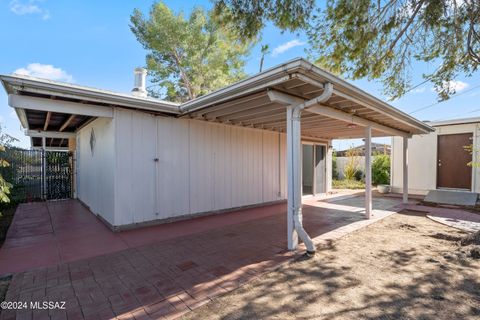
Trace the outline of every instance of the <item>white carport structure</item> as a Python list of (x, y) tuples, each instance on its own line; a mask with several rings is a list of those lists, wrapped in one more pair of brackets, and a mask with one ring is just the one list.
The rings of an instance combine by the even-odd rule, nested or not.
[(404, 176), (403, 201), (408, 202), (408, 166), (407, 161), (408, 139), (415, 134), (423, 134), (433, 131), (431, 127), (331, 74), (302, 59), (296, 59), (225, 88), (181, 105), (181, 116), (235, 125), (285, 132), (287, 137), (288, 217), (287, 225), (288, 249), (293, 250), (298, 246), (298, 236), (306, 244), (308, 254), (316, 251), (312, 241), (304, 229), (302, 223), (302, 202), (301, 146), (302, 140), (325, 141), (336, 139), (365, 138), (366, 172), (365, 211), (368, 219), (372, 216), (371, 157), (371, 138), (385, 136), (402, 136), (404, 144), (404, 154), (403, 158)]
[(23, 126), (32, 138), (32, 145), (39, 144), (42, 138), (44, 147), (47, 138), (55, 147), (64, 147), (64, 141), (95, 118), (111, 118), (115, 116), (114, 108), (133, 109), (164, 117), (185, 118), (274, 131), (286, 134), (287, 144), (287, 177), (288, 221), (287, 225), (288, 249), (296, 249), (299, 235), (310, 253), (315, 251), (312, 241), (302, 226), (302, 160), (301, 141), (329, 143), (333, 139), (365, 138), (366, 147), (366, 186), (365, 207), (366, 217), (370, 218), (372, 214), (371, 175), (371, 138), (383, 136), (402, 136), (404, 141), (403, 200), (408, 202), (408, 169), (406, 157), (408, 138), (415, 134), (424, 134), (434, 130), (428, 125), (400, 111), (343, 80), (317, 67), (303, 59), (295, 59), (212, 93), (179, 105), (155, 99), (114, 93), (96, 89), (29, 78), (24, 76), (2, 76), (1, 80), (9, 96), (9, 103), (16, 111)]

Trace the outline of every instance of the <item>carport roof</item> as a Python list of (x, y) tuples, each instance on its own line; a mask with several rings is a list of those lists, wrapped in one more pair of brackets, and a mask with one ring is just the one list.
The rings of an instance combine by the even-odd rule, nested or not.
[[(321, 69), (306, 60), (298, 58), (267, 70), (224, 88), (182, 104), (178, 104), (151, 98), (145, 98), (103, 90), (20, 75), (0, 76), (3, 86), (10, 95), (25, 96), (44, 101), (53, 100), (61, 107), (62, 101), (78, 105), (79, 110), (83, 107), (105, 109), (114, 107), (131, 108), (167, 116), (189, 118), (282, 132), (286, 131), (286, 118), (285, 105), (270, 101), (269, 92), (277, 92), (288, 96), (298, 102), (310, 100), (322, 94), (325, 82), (333, 84), (333, 95), (320, 106), (322, 113), (307, 109), (302, 114), (302, 136), (320, 139), (349, 138), (358, 138), (364, 136), (363, 126), (372, 124), (372, 135), (377, 136), (424, 134), (434, 130), (429, 125), (414, 118), (332, 74)], [(26, 118), (22, 123), (28, 130), (34, 126), (41, 128), (48, 115), (44, 110), (36, 110), (35, 103), (31, 103), (28, 107), (16, 107), (18, 115)], [(74, 132), (84, 124), (96, 117), (94, 116), (82, 117), (81, 113), (62, 129), (66, 132)], [(52, 129), (56, 131), (69, 120), (69, 112), (57, 113), (58, 128), (52, 123)], [(57, 119), (51, 114), (51, 121)]]
[(322, 94), (324, 83), (333, 83), (333, 93), (330, 99), (321, 105), (328, 113), (333, 115), (328, 116), (306, 111), (302, 115), (302, 136), (331, 139), (336, 138), (355, 138), (364, 137), (363, 126), (368, 122), (375, 123), (380, 126), (373, 126), (372, 135), (377, 136), (396, 135), (378, 129), (385, 127), (406, 135), (427, 133), (434, 130), (429, 125), (403, 112), (332, 74), (321, 69), (301, 57), (272, 68), (232, 85), (180, 105), (181, 117), (187, 117), (227, 123), (236, 125), (249, 126), (278, 131), (286, 131), (286, 117), (285, 106), (271, 101), (268, 96), (268, 91), (275, 91), (287, 94), (302, 101), (310, 100)]

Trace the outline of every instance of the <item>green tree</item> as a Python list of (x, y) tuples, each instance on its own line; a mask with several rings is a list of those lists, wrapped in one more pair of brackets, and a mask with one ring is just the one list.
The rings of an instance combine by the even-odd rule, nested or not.
[(249, 54), (253, 41), (240, 41), (235, 29), (222, 22), (220, 17), (215, 18), (209, 13), (200, 8), (194, 8), (190, 15), (186, 18), (182, 12), (175, 14), (162, 1), (153, 5), (147, 18), (137, 8), (132, 15), (130, 28), (138, 40), (148, 52), (146, 59), (147, 65), (153, 86), (149, 88), (149, 93), (154, 96), (161, 96), (166, 99), (180, 102), (192, 99), (237, 81), (245, 77), (243, 70), (245, 63), (245, 57)]
[(237, 26), (240, 37), (248, 39), (257, 37), (265, 25), (267, 21), (271, 21), (276, 26), (283, 30), (294, 31), (306, 28), (308, 24), (308, 20), (315, 7), (315, 0), (214, 0), (214, 12), (216, 16), (221, 16), (224, 20)]
[[(216, 0), (216, 12), (223, 12), (234, 21), (246, 29), (244, 33), (250, 36), (258, 34), (269, 19), (282, 30), (306, 31), (310, 46), (309, 53), (318, 65), (337, 74), (341, 74), (352, 79), (364, 78), (377, 79), (383, 82), (385, 94), (393, 99), (402, 96), (412, 87), (411, 76), (413, 62), (430, 63), (439, 67), (428, 74), (423, 74), (424, 80), (433, 82), (441, 100), (455, 93), (455, 84), (451, 81), (461, 74), (469, 76), (476, 72), (480, 63), (480, 2), (476, 0), (385, 0), (381, 1), (361, 0), (328, 0), (324, 8), (312, 9), (314, 2), (305, 0), (294, 0), (286, 1), (274, 0), (254, 1), (228, 0)], [(275, 9), (282, 13), (277, 17), (274, 13)], [(260, 6), (265, 6), (266, 10), (262, 13)]]

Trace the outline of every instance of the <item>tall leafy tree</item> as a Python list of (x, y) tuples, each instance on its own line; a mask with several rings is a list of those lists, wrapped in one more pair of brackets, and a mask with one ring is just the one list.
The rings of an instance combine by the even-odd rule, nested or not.
[(252, 38), (257, 37), (265, 25), (267, 21), (271, 21), (275, 25), (283, 30), (294, 31), (307, 27), (310, 15), (315, 7), (315, 0), (214, 0), (214, 13), (218, 16), (222, 16), (224, 20), (229, 22), (237, 26), (239, 30), (239, 35), (243, 38)]
[[(455, 87), (451, 81), (461, 74), (469, 76), (478, 70), (480, 62), (480, 1), (473, 0), (327, 0), (325, 7), (313, 9), (315, 4), (307, 0), (264, 0), (267, 9), (263, 11), (259, 9), (256, 1), (238, 0), (215, 0), (215, 6), (217, 14), (224, 14), (233, 21), (246, 28), (245, 35), (256, 35), (260, 33), (266, 21), (270, 20), (278, 27), (285, 30), (306, 32), (309, 39), (310, 48), (309, 53), (316, 63), (332, 72), (356, 79), (360, 78), (379, 79), (383, 82), (386, 94), (393, 98), (401, 96), (411, 88), (412, 62), (417, 61), (439, 66), (431, 72), (423, 75), (425, 80), (433, 82), (441, 99), (445, 99), (455, 92)], [(273, 14), (272, 7), (281, 13), (278, 17)], [(288, 8), (295, 8), (291, 13)]]
[(476, 71), (480, 63), (479, 55), (480, 43), (477, 31), (480, 26), (480, 2), (476, 0), (396, 0), (380, 1), (358, 0), (354, 1), (342, 0), (330, 0), (325, 11), (315, 18), (308, 30), (311, 48), (310, 53), (317, 58), (316, 62), (321, 66), (354, 79), (360, 78), (381, 79), (384, 85), (385, 93), (393, 98), (401, 97), (411, 86), (412, 61), (417, 61), (438, 64), (438, 68), (422, 76), (433, 83), (442, 100), (455, 93), (455, 87), (451, 82), (460, 74), (470, 75)]
[(147, 68), (152, 78), (151, 82), (154, 86), (149, 88), (150, 94), (174, 101), (180, 102), (192, 99), (229, 84), (245, 77), (243, 70), (245, 59), (251, 48), (253, 41), (240, 41), (238, 35), (234, 29), (216, 19), (209, 13), (200, 8), (195, 8), (187, 18), (182, 12), (176, 14), (169, 9), (162, 1), (153, 5), (146, 18), (137, 8), (131, 17), (131, 29), (139, 41), (148, 51), (147, 58)]

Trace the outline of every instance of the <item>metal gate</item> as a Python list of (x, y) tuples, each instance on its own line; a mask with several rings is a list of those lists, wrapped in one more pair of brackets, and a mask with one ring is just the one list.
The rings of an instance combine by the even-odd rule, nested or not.
[(3, 176), (7, 181), (13, 184), (11, 195), (12, 199), (18, 202), (28, 202), (41, 200), (64, 199), (72, 197), (73, 185), (72, 187), (73, 160), (72, 153), (60, 151), (28, 150), (9, 148), (0, 154), (0, 159), (4, 159), (9, 163), (9, 167), (0, 168)]

